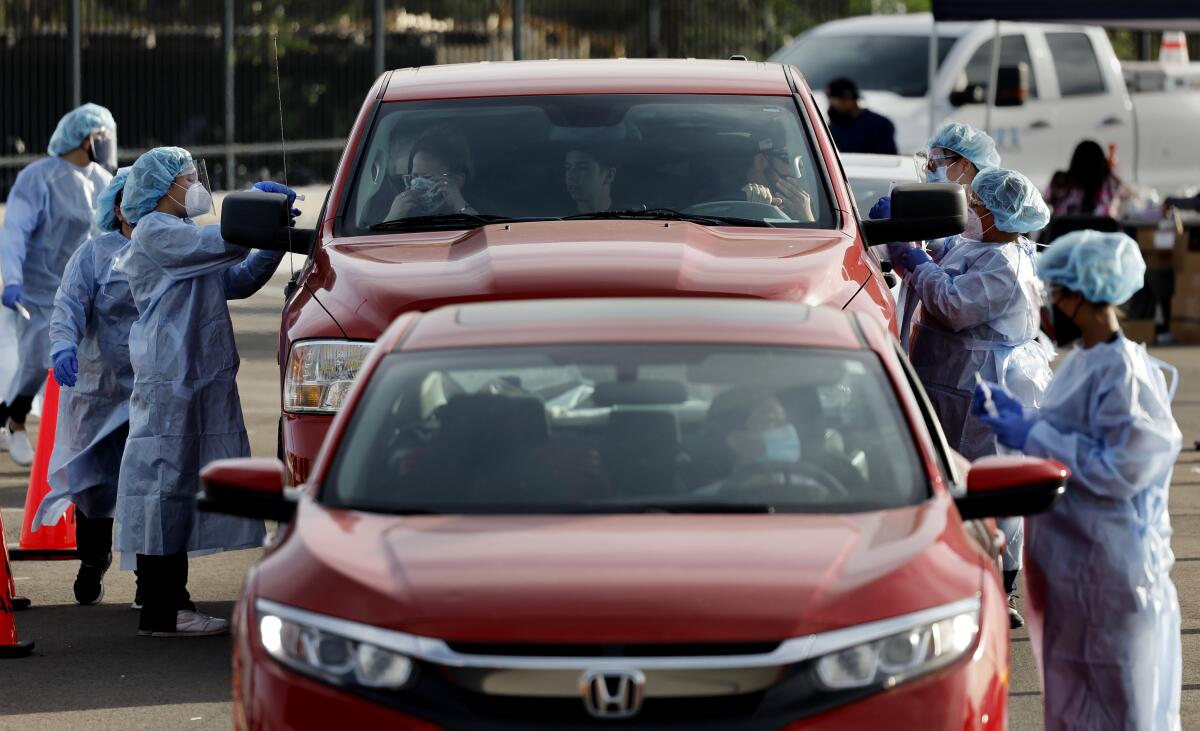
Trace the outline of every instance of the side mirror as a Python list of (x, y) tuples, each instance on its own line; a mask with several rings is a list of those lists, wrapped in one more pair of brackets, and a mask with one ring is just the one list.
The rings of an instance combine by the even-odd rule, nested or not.
[(316, 230), (289, 227), (290, 211), (285, 194), (259, 191), (244, 191), (227, 195), (222, 203), (221, 218), (221, 235), (225, 241), (248, 248), (289, 252), (310, 255)]
[(985, 87), (977, 84), (966, 84), (963, 88), (951, 92), (949, 99), (950, 104), (956, 107), (959, 107), (970, 104), (983, 104), (986, 100)]
[(996, 98), (995, 107), (1004, 107), (1023, 106), (1028, 96), (1030, 67), (1024, 63), (1020, 63), (1015, 66), (1002, 67), (998, 69)]
[(204, 511), (243, 517), (288, 522), (293, 517), (296, 507), (296, 501), (284, 493), (284, 464), (278, 460), (261, 458), (244, 458), (213, 461), (201, 470), (202, 491), (198, 500), (199, 508)]
[(899, 241), (905, 242), (935, 239), (961, 233), (965, 230), (967, 219), (967, 207), (963, 186), (954, 183), (908, 184), (895, 186), (891, 195), (892, 219), (866, 220), (861, 222), (864, 236), (871, 247)]
[(1015, 455), (984, 457), (975, 462), (968, 473), (966, 494), (955, 500), (962, 518), (966, 520), (994, 517), (1021, 516), (1047, 511), (1065, 490), (1070, 471), (1057, 461)]

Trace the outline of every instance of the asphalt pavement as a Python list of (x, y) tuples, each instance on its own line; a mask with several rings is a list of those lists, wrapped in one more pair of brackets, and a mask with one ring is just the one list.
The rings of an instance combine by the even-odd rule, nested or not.
[[(33, 609), (15, 615), (22, 639), (36, 641), (35, 654), (25, 659), (0, 660), (0, 729), (228, 729), (230, 724), (230, 638), (156, 639), (136, 636), (137, 613), (130, 609), (134, 588), (132, 573), (114, 569), (107, 575), (105, 600), (96, 607), (75, 606), (71, 586), (78, 564), (74, 562), (14, 562), (18, 591), (33, 600)], [(1183, 613), (1183, 728), (1200, 728), (1200, 453), (1192, 448), (1200, 434), (1200, 347), (1154, 348), (1154, 354), (1180, 368), (1181, 385), (1174, 408), (1186, 445), (1175, 471), (1171, 503), (1177, 564), (1174, 573)], [(275, 349), (283, 287), (290, 269), (286, 260), (270, 284), (253, 298), (231, 304), (242, 362), (239, 386), (253, 453), (257, 456), (275, 456), (279, 400)], [(202, 611), (228, 618), (247, 569), (260, 551), (242, 551), (191, 560), (189, 590)], [(1042, 729), (1039, 684), (1026, 632), (1017, 631), (1012, 642), (1010, 729)], [(14, 465), (6, 453), (0, 455), (0, 512), (9, 543), (18, 540), (29, 470)]]

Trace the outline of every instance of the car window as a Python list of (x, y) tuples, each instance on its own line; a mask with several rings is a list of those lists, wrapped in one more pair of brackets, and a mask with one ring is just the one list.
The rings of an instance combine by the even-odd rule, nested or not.
[[(1007, 67), (1025, 64), (1029, 70), (1028, 78), (1029, 82), (1028, 99), (1038, 99), (1037, 74), (1030, 55), (1025, 37), (1021, 35), (1007, 35), (1002, 37), (1000, 59), (1000, 67)], [(988, 40), (979, 47), (969, 61), (965, 70), (966, 84), (981, 87), (986, 89), (990, 86), (993, 40)]]
[(1053, 59), (1061, 96), (1065, 97), (1105, 93), (1105, 85), (1099, 64), (1091, 41), (1086, 34), (1071, 32), (1046, 33), (1046, 39)]
[(884, 178), (872, 178), (850, 177), (849, 184), (859, 211), (869, 211), (872, 207), (881, 197), (889, 195), (891, 188), (895, 182), (912, 182), (910, 181), (895, 181)]
[(387, 103), (380, 112), (355, 180), (344, 233), (359, 235), (424, 226), (465, 227), (502, 220), (631, 217), (677, 217), (707, 225), (832, 228), (835, 219), (816, 156), (793, 98), (709, 95), (567, 95), (540, 97), (506, 97)]
[(370, 511), (443, 513), (724, 511), (839, 512), (873, 510), (921, 502), (929, 493), (911, 433), (875, 354), (807, 349), (692, 345), (613, 344), (404, 353), (385, 358), (352, 417), (320, 496), (328, 504)]
[[(829, 82), (838, 78), (849, 78), (862, 90), (891, 92), (906, 97), (920, 97), (926, 94), (928, 87), (928, 36), (900, 35), (878, 35), (858, 36), (810, 34), (777, 53), (772, 60), (796, 66), (804, 75), (811, 88), (818, 91), (825, 89)], [(956, 42), (957, 37), (941, 36), (938, 40), (938, 60), (939, 66)]]

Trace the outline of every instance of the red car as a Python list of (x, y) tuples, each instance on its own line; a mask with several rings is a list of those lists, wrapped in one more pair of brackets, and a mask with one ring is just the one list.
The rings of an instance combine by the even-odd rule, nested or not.
[(280, 461), (253, 459), (212, 463), (205, 471), (204, 509), (285, 521), (263, 559), (251, 570), (235, 612), (234, 726), (244, 729), (362, 727), (473, 729), (594, 728), (615, 721), (623, 728), (854, 729), (1005, 729), (1008, 682), (1008, 614), (991, 547), (972, 540), (971, 519), (1042, 511), (1062, 492), (1067, 473), (1059, 463), (1022, 457), (992, 457), (960, 474), (908, 363), (878, 318), (801, 304), (695, 298), (558, 300), (455, 305), (400, 317), (378, 341), (334, 422), (308, 482), (292, 496)]
[(312, 256), (294, 281), (285, 307), (278, 348), (281, 377), (280, 453), (294, 485), (304, 482), (335, 413), (340, 407), (373, 342), (398, 315), (452, 303), (503, 299), (645, 296), (730, 296), (825, 304), (875, 315), (893, 327), (894, 304), (879, 260), (867, 243), (924, 239), (962, 231), (966, 206), (958, 189), (913, 191), (909, 207), (893, 205), (894, 214), (910, 221), (860, 222), (836, 152), (802, 76), (792, 67), (741, 61), (591, 60), (445, 66), (387, 72), (372, 87), (358, 116), (315, 230), (289, 230), (283, 197), (262, 193), (234, 194), (222, 206), (225, 239), (255, 247), (289, 248)]

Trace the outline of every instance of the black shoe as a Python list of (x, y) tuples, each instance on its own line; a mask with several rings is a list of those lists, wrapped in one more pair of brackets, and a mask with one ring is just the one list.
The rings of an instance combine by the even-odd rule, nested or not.
[(109, 553), (104, 565), (95, 565), (81, 564), (74, 585), (74, 593), (77, 604), (85, 606), (98, 604), (102, 600), (104, 593), (103, 578), (112, 562), (112, 554)]
[(1017, 608), (1015, 595), (1010, 594), (1008, 597), (1008, 611), (1011, 629), (1017, 629), (1023, 627), (1025, 623), (1023, 618)]

